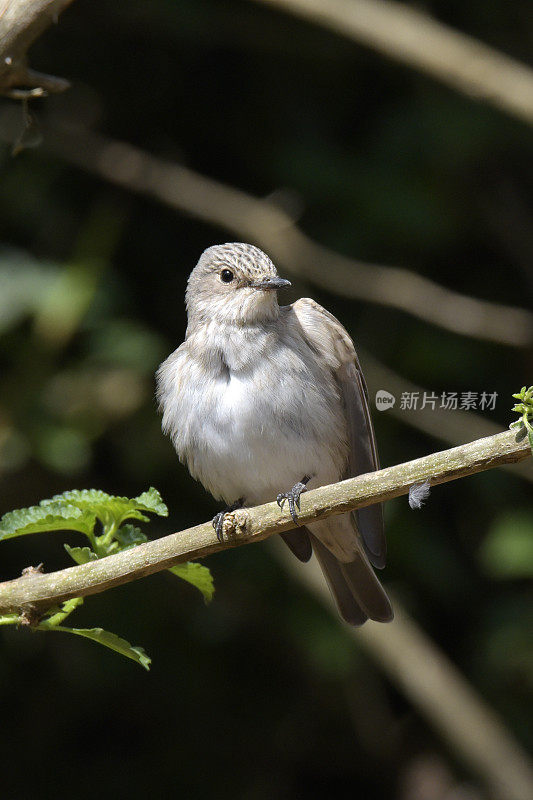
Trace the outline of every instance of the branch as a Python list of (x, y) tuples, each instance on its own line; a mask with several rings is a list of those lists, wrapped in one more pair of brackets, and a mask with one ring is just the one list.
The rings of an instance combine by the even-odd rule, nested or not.
[(69, 82), (63, 79), (33, 71), (28, 67), (27, 50), (49, 25), (56, 21), (62, 10), (72, 2), (72, 0), (0, 0), (0, 93), (17, 98), (25, 96), (41, 96), (49, 92), (58, 92), (68, 88)]
[(288, 271), (330, 292), (400, 310), (457, 334), (513, 346), (528, 347), (533, 343), (533, 314), (527, 310), (470, 297), (448, 289), (406, 269), (371, 264), (348, 258), (316, 243), (302, 232), (288, 213), (270, 201), (260, 199), (175, 163), (157, 158), (129, 144), (99, 136), (80, 129), (61, 127), (53, 130), (45, 143), (48, 149), (66, 162), (134, 192), (154, 198), (168, 206), (223, 228), (263, 247), (276, 262)]
[(407, 5), (389, 0), (273, 0), (254, 0), (322, 26), (430, 75), (445, 84), (468, 95), (484, 101), (528, 123), (533, 125), (533, 71), (526, 66), (490, 47), (433, 19), (425, 13)]
[[(96, 561), (48, 574), (27, 573), (20, 578), (0, 584), (0, 614), (26, 611), (35, 614), (72, 597), (94, 594), (162, 570), (184, 561), (203, 557), (226, 548), (262, 540), (295, 527), (289, 513), (282, 513), (275, 502), (253, 508), (238, 510), (226, 516), (224, 523), (225, 542), (218, 541), (211, 523), (205, 523)], [(302, 525), (330, 516), (388, 500), (407, 493), (413, 483), (428, 480), (435, 485), (505, 464), (517, 462), (531, 455), (528, 438), (513, 430), (408, 462), (310, 491), (302, 497), (299, 519)]]

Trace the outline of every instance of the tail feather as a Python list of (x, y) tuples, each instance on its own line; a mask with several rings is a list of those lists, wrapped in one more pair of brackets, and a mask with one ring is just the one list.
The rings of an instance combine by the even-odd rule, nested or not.
[(353, 561), (346, 563), (340, 563), (340, 569), (356, 599), (361, 606), (371, 619), (382, 622), (387, 622), (393, 619), (393, 610), (389, 599), (383, 587), (376, 576), (372, 567), (369, 562), (365, 552), (361, 550)]
[(386, 622), (393, 618), (393, 610), (389, 599), (373, 570), (365, 554), (361, 551), (354, 560), (348, 563), (340, 562), (317, 538), (310, 534), (312, 546), (342, 618), (347, 622), (355, 626), (361, 625), (369, 618), (377, 621)]
[(394, 617), (390, 601), (375, 573), (368, 555), (365, 551), (364, 542), (357, 529), (352, 515), (347, 513), (328, 519), (316, 521), (307, 526), (282, 534), (285, 541), (295, 555), (302, 561), (308, 560), (311, 554), (311, 546), (316, 555), (342, 618), (349, 623), (356, 626), (362, 625), (368, 618), (383, 622), (389, 621)]
[(368, 615), (358, 602), (343, 572), (341, 564), (329, 550), (315, 537), (311, 535), (312, 546), (342, 618), (351, 625), (360, 626), (368, 619)]

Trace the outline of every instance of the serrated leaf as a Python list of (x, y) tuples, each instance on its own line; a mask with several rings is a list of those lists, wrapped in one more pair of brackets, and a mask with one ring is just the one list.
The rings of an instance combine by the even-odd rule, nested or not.
[(80, 490), (68, 490), (60, 494), (55, 495), (51, 498), (42, 500), (41, 505), (46, 506), (57, 502), (68, 503), (80, 508), (87, 508), (88, 506), (95, 505), (107, 502), (111, 496), (102, 490), (90, 489), (84, 489)]
[(40, 504), (45, 505), (55, 503), (67, 503), (83, 511), (92, 511), (106, 529), (112, 525), (119, 527), (126, 519), (137, 519), (148, 523), (149, 519), (141, 512), (145, 511), (164, 516), (168, 515), (168, 509), (162, 501), (160, 493), (153, 487), (140, 496), (132, 499), (126, 497), (112, 496), (100, 490), (91, 489), (77, 490), (71, 490), (55, 496), (50, 500), (45, 500)]
[(56, 530), (73, 530), (88, 534), (92, 533), (96, 518), (94, 514), (64, 502), (50, 502), (46, 504), (12, 511), (5, 514), (0, 521), (0, 539), (6, 539), (28, 534)]
[(100, 520), (105, 530), (111, 532), (129, 518), (146, 522), (150, 520), (141, 512), (145, 511), (164, 516), (168, 515), (168, 510), (157, 490), (151, 487), (148, 491), (133, 499), (110, 495), (100, 490), (69, 490), (50, 499), (42, 500), (38, 506), (8, 512), (0, 521), (0, 540), (27, 534), (53, 530), (75, 530), (92, 536), (96, 519)]
[(64, 542), (64, 547), (76, 564), (81, 565), (98, 559), (98, 555), (88, 547), (72, 547), (65, 543)]
[(77, 635), (94, 641), (138, 663), (147, 670), (150, 670), (151, 659), (146, 653), (142, 647), (133, 646), (128, 642), (117, 635), (100, 628), (85, 629), (79, 628), (71, 628), (58, 625), (48, 628), (39, 623), (38, 629), (65, 632)]
[(136, 503), (138, 508), (158, 514), (160, 516), (168, 516), (168, 509), (161, 496), (158, 490), (151, 486), (149, 490), (137, 497), (132, 502)]
[(125, 524), (116, 532), (115, 537), (120, 547), (120, 550), (128, 549), (144, 543), (148, 541), (148, 538), (141, 529), (130, 524)]
[(209, 569), (203, 565), (197, 562), (188, 562), (169, 568), (169, 571), (196, 587), (202, 594), (206, 603), (208, 603), (212, 600), (215, 590), (213, 577)]
[(112, 496), (101, 490), (89, 489), (69, 490), (48, 500), (41, 501), (43, 506), (59, 502), (67, 503), (83, 511), (91, 511), (102, 524), (104, 528), (108, 528), (112, 525), (119, 526), (126, 518), (133, 518), (148, 522), (150, 520), (136, 509), (135, 502), (125, 497)]

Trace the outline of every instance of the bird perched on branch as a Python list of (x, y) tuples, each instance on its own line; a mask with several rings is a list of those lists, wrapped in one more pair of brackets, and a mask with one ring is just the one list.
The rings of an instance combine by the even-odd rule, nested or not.
[[(379, 468), (364, 379), (351, 338), (337, 319), (311, 299), (303, 298), (288, 306), (279, 306), (277, 292), (291, 283), (279, 277), (271, 260), (259, 248), (243, 243), (230, 243), (207, 248), (189, 277), (186, 298), (188, 324), (185, 340), (160, 367), (156, 378), (164, 432), (170, 434), (180, 460), (215, 498), (224, 500), (229, 506), (212, 521), (221, 539), (223, 516), (228, 510), (277, 500), (281, 508), (286, 501), (295, 522), (301, 492)], [(292, 551), (303, 562), (315, 552), (343, 619), (356, 626), (370, 618), (385, 622), (393, 617), (390, 601), (371, 567), (384, 567), (386, 551), (381, 506), (375, 505), (357, 511), (329, 517), (281, 535)]]

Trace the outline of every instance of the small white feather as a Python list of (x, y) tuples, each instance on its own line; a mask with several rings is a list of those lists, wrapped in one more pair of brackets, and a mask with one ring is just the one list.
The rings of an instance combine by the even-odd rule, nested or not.
[(431, 488), (430, 481), (426, 479), (426, 481), (419, 483), (412, 484), (409, 490), (409, 505), (411, 509), (421, 509), (425, 502), (429, 496)]

